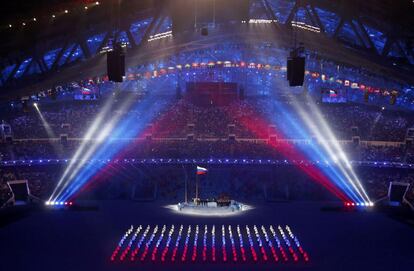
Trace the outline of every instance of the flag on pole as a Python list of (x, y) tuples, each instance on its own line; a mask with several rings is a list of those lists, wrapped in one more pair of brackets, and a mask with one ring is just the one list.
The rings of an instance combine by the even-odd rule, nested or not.
[(197, 167), (197, 175), (202, 175), (206, 174), (208, 170), (205, 168), (198, 166)]

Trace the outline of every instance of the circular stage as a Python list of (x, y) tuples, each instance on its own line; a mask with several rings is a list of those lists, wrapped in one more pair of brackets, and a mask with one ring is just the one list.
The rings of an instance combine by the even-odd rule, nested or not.
[(248, 205), (237, 202), (232, 200), (229, 205), (221, 206), (216, 205), (218, 204), (208, 203), (203, 205), (190, 202), (189, 203), (181, 202), (175, 205), (168, 205), (165, 207), (177, 213), (185, 215), (200, 216), (231, 216), (238, 215), (249, 210), (253, 209), (253, 207)]

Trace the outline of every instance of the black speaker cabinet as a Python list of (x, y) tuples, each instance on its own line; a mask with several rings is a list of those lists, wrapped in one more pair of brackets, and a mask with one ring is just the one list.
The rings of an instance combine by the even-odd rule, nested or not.
[(287, 59), (287, 77), (290, 86), (303, 86), (304, 81), (305, 69), (305, 58), (303, 57), (292, 57)]

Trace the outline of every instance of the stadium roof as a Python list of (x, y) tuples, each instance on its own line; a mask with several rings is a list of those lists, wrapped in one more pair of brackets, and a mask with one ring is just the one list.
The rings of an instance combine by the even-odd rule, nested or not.
[[(67, 67), (92, 58), (114, 38), (124, 39), (133, 47), (138, 47), (145, 43), (149, 35), (160, 29), (157, 25), (167, 22), (169, 14), (164, 7), (171, 1), (174, 5), (174, 0), (121, 0), (117, 1), (103, 0), (99, 1), (83, 0), (40, 0), (32, 1), (17, 0), (5, 2), (2, 6), (0, 58), (1, 79), (0, 86), (3, 90), (21, 88), (33, 83), (42, 81)], [(374, 59), (381, 59), (385, 66), (399, 66), (394, 68), (410, 73), (414, 63), (414, 15), (414, 3), (410, 0), (370, 0), (366, 1), (350, 0), (250, 0), (250, 19), (261, 18), (277, 20), (279, 25), (289, 27), (294, 20), (308, 22), (319, 28), (322, 35), (334, 40), (342, 42), (345, 46), (369, 55)]]

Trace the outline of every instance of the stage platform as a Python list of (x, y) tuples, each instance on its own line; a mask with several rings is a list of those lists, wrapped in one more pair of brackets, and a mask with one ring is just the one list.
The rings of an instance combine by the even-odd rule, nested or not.
[(228, 206), (218, 206), (216, 202), (211, 202), (204, 204), (196, 204), (192, 202), (184, 203), (186, 202), (181, 202), (177, 204), (173, 205), (167, 205), (166, 207), (173, 211), (178, 211), (179, 214), (194, 216), (205, 216), (220, 217), (229, 216), (240, 215), (244, 212), (248, 211), (252, 209), (252, 207), (248, 205), (232, 200)]
[[(396, 220), (383, 213), (373, 211), (347, 212), (339, 212), (332, 209), (322, 210), (328, 203), (306, 202), (274, 203), (261, 203), (247, 202), (253, 209), (236, 216), (220, 217), (184, 216), (164, 207), (174, 202), (152, 202), (140, 203), (128, 201), (102, 201), (98, 202), (88, 202), (89, 206), (95, 205), (99, 208), (89, 208), (74, 210), (33, 210), (2, 224), (0, 231), (1, 249), (0, 258), (1, 266), (11, 270), (165, 270), (271, 270), (277, 269), (283, 270), (410, 270), (414, 264), (414, 227)], [(236, 242), (237, 262), (232, 259), (232, 247), (229, 235), (229, 225), (233, 235), (237, 238), (237, 224), (241, 229), (246, 248), (248, 248), (247, 225), (254, 236), (254, 225), (260, 232), (262, 225), (271, 237), (271, 225), (277, 232), (279, 224), (287, 235), (287, 224), (299, 240), (309, 257), (309, 262), (300, 257), (298, 263), (292, 260), (275, 262), (270, 253), (268, 262), (263, 260), (258, 249), (258, 262), (252, 261), (248, 250), (246, 262), (242, 260), (238, 241)], [(131, 236), (125, 241), (126, 246), (141, 224), (143, 232), (150, 225), (149, 233), (144, 242), (147, 243), (156, 226), (162, 231), (164, 224), (166, 229), (164, 239), (160, 241), (162, 248), (157, 253), (155, 262), (151, 260), (153, 249), (159, 239), (160, 232), (153, 238), (145, 261), (119, 261), (119, 255), (111, 262), (111, 255), (125, 233), (132, 226)], [(181, 261), (181, 255), (177, 255), (177, 261), (173, 262), (169, 259), (164, 262), (160, 260), (172, 224), (175, 228), (167, 258), (171, 256), (172, 249), (181, 224), (185, 235), (190, 225), (193, 233), (188, 241), (189, 248), (187, 261)], [(210, 237), (214, 224), (216, 233), (217, 261), (212, 261), (208, 254), (206, 262), (202, 258), (203, 233), (206, 226)], [(201, 247), (196, 260), (192, 261), (192, 249), (194, 242), (194, 230), (199, 226), (198, 243)], [(222, 261), (221, 241), (223, 225), (226, 233), (228, 261)], [(265, 234), (259, 233), (265, 246)], [(141, 235), (138, 234), (134, 244), (138, 242)], [(276, 235), (282, 240), (280, 232)]]

